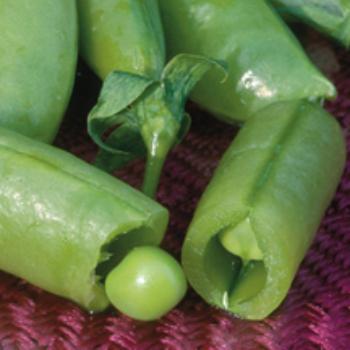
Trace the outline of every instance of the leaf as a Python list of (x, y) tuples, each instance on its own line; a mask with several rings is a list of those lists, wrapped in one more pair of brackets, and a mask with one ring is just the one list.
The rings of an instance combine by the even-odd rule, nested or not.
[(333, 16), (334, 21), (343, 20), (346, 16), (346, 10), (345, 6), (340, 3), (339, 0), (298, 0), (300, 1), (292, 0), (271, 0), (272, 3), (274, 3), (276, 8), (279, 13), (287, 13), (297, 15), (303, 17), (308, 18), (317, 24), (319, 21), (318, 17), (320, 16), (321, 24), (324, 19), (328, 18), (329, 21)]
[(220, 69), (223, 73), (223, 82), (228, 76), (228, 69), (225, 62), (208, 58), (200, 55), (186, 54), (179, 54), (170, 61), (165, 68), (162, 75), (162, 81), (166, 82), (167, 95), (168, 99), (167, 102), (171, 107), (175, 116), (181, 116), (187, 97), (195, 86), (210, 69)]
[[(227, 75), (226, 68), (224, 63), (201, 56), (186, 54), (182, 54), (173, 58), (164, 69), (160, 81), (156, 81), (140, 76), (125, 72), (113, 72), (106, 79), (97, 104), (90, 113), (88, 120), (88, 132), (101, 149), (96, 159), (96, 165), (110, 172), (123, 166), (134, 159), (147, 156), (147, 162), (144, 187), (145, 192), (152, 196), (157, 186), (164, 161), (170, 149), (184, 137), (189, 129), (190, 119), (184, 110), (186, 100), (190, 92), (196, 84), (209, 69), (216, 68), (223, 70), (225, 76)], [(103, 140), (104, 133), (111, 128), (115, 128), (107, 138)]]
[(125, 72), (114, 71), (108, 75), (104, 83), (97, 103), (88, 116), (88, 130), (89, 134), (98, 146), (112, 153), (120, 153), (119, 149), (110, 147), (102, 140), (102, 136), (110, 127), (114, 127), (125, 122), (125, 111), (150, 85), (154, 83), (151, 79), (141, 76)]
[(124, 124), (111, 133), (105, 142), (109, 149), (117, 150), (121, 151), (116, 153), (101, 148), (95, 160), (95, 165), (100, 168), (108, 172), (112, 172), (121, 168), (137, 158), (142, 158), (146, 156), (146, 150), (141, 136), (138, 129), (129, 124)]
[[(185, 111), (184, 111), (186, 99), (193, 88), (206, 72), (213, 68), (218, 68), (223, 70), (225, 76), (227, 76), (227, 71), (225, 65), (221, 62), (207, 58), (203, 56), (187, 54), (180, 54), (172, 59), (163, 70), (160, 84), (154, 89), (150, 95), (142, 100), (138, 106), (138, 113), (141, 133), (144, 139), (149, 152), (155, 156), (155, 153), (163, 154), (184, 137), (184, 131), (188, 130), (189, 120), (185, 116)], [(159, 152), (154, 151), (154, 144), (158, 142)]]

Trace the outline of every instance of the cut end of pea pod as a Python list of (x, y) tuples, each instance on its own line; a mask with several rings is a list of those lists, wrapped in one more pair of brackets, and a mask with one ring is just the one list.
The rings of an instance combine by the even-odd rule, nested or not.
[(125, 256), (123, 260), (108, 274), (105, 283), (105, 287), (107, 296), (111, 302), (118, 310), (135, 319), (145, 321), (149, 321), (159, 319), (179, 303), (186, 293), (187, 285), (184, 273), (178, 262), (171, 256), (160, 248), (152, 246), (136, 247)]
[[(186, 54), (180, 54), (172, 59), (163, 70), (160, 80), (156, 80), (126, 72), (113, 71), (105, 80), (98, 102), (89, 115), (88, 120), (88, 130), (90, 135), (100, 148), (100, 152), (96, 160), (96, 165), (108, 171), (113, 171), (137, 158), (145, 157), (147, 162), (144, 179), (143, 192), (152, 197), (155, 195), (163, 165), (168, 153), (175, 144), (181, 141), (189, 129), (190, 119), (185, 113), (184, 108), (187, 97), (192, 89), (205, 73), (212, 68), (216, 67), (226, 72), (225, 65), (221, 62), (201, 56)], [(108, 131), (110, 132), (106, 139), (103, 135)]]
[(0, 269), (17, 276), (47, 291), (75, 302), (90, 312), (103, 311), (110, 303), (105, 292), (104, 279), (136, 246), (158, 246), (162, 240), (168, 221), (168, 213), (166, 209), (140, 192), (91, 165), (61, 150), (30, 139), (13, 132), (0, 128), (0, 172), (3, 176), (0, 182), (0, 198), (2, 205), (0, 209), (1, 222), (7, 225), (0, 225)]
[(198, 205), (183, 246), (182, 259), (185, 272), (190, 284), (207, 302), (224, 309), (241, 318), (258, 320), (267, 317), (280, 305), (286, 296), (302, 260), (313, 239), (325, 211), (331, 200), (343, 171), (345, 160), (345, 144), (341, 130), (335, 119), (317, 104), (304, 101), (291, 101), (272, 105), (258, 113), (244, 125), (224, 155), (208, 187), (205, 191)]
[(235, 304), (238, 304), (255, 296), (263, 287), (266, 281), (266, 272), (263, 260), (263, 254), (257, 243), (255, 234), (253, 231), (248, 217), (236, 226), (237, 227), (224, 229), (219, 235), (220, 242), (225, 249), (239, 259), (242, 265), (242, 267), (231, 288), (228, 292), (228, 303), (225, 308), (234, 307)]

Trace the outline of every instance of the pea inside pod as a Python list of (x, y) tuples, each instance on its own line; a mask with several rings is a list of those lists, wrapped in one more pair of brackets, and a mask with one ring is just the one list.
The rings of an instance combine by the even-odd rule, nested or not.
[(185, 271), (191, 285), (207, 302), (227, 310), (243, 318), (252, 319), (263, 319), (276, 309), (286, 296), (300, 263), (311, 243), (325, 211), (335, 191), (344, 167), (346, 153), (343, 135), (337, 122), (317, 104), (300, 101), (294, 101), (274, 104), (258, 113), (245, 124), (232, 144), (226, 152), (201, 199), (189, 228), (183, 248), (182, 259)]
[[(157, 285), (157, 278), (165, 282), (162, 291), (165, 301), (151, 310), (143, 310), (130, 316), (148, 318), (160, 316), (174, 306), (182, 297), (186, 288), (181, 269), (175, 261), (157, 247), (163, 236), (168, 220), (167, 210), (131, 187), (67, 153), (53, 147), (34, 141), (5, 129), (0, 129), (0, 172), (2, 180), (0, 184), (0, 269), (25, 279), (31, 283), (57, 295), (70, 299), (90, 311), (95, 312), (104, 310), (110, 303), (104, 284), (106, 277), (113, 282), (108, 284), (107, 290), (113, 294), (119, 286), (129, 283), (134, 276), (131, 272), (128, 278), (109, 278), (110, 274), (123, 268), (124, 259), (136, 261), (153, 276), (148, 281), (148, 286)], [(132, 255), (134, 247), (153, 246), (142, 249), (153, 252), (154, 259), (149, 260), (141, 253), (134, 260)], [(139, 306), (142, 300), (145, 304), (154, 297), (146, 291), (139, 293)], [(164, 279), (159, 266), (158, 274), (154, 276), (153, 269), (157, 264), (167, 271)], [(133, 295), (124, 295), (122, 302), (126, 303)], [(168, 291), (171, 297), (166, 299)]]
[(77, 17), (75, 1), (69, 0), (15, 0), (2, 0), (0, 6), (0, 125), (40, 141), (50, 142), (54, 139), (66, 108), (74, 82), (77, 56)]

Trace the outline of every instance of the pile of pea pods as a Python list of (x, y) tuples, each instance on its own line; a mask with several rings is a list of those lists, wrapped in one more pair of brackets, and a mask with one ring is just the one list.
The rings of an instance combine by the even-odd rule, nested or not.
[[(133, 318), (146, 321), (160, 318), (174, 307), (185, 295), (188, 283), (206, 302), (243, 318), (263, 319), (276, 309), (284, 299), (338, 185), (345, 163), (345, 144), (339, 125), (322, 107), (323, 101), (336, 97), (336, 88), (311, 62), (288, 26), (288, 21), (304, 21), (346, 46), (350, 46), (350, 3), (339, 0), (322, 0), (318, 2), (278, 0), (89, 0), (2, 0), (1, 4), (0, 45), (0, 268), (52, 293), (71, 300), (91, 312), (103, 311), (110, 305)], [(224, 155), (199, 203), (187, 233), (182, 252), (182, 265), (160, 247), (168, 223), (168, 210), (154, 200), (164, 162), (171, 149), (181, 142), (190, 127), (191, 119), (184, 109), (188, 98), (224, 122), (241, 126), (240, 131)], [(87, 117), (87, 131), (99, 148), (94, 164), (88, 164), (64, 151), (49, 145), (54, 139), (69, 101), (75, 77), (78, 49), (82, 58), (103, 83), (97, 102)], [(142, 191), (133, 188), (109, 174), (139, 157), (146, 160)]]

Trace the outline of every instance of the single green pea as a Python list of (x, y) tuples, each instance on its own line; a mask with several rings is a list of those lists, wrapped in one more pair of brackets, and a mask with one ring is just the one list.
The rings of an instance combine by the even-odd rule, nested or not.
[(105, 286), (107, 296), (113, 305), (122, 312), (135, 319), (146, 321), (158, 319), (172, 309), (184, 297), (187, 287), (187, 283), (182, 269), (177, 261), (171, 256), (160, 248), (151, 246), (136, 247), (110, 272), (106, 279)]

